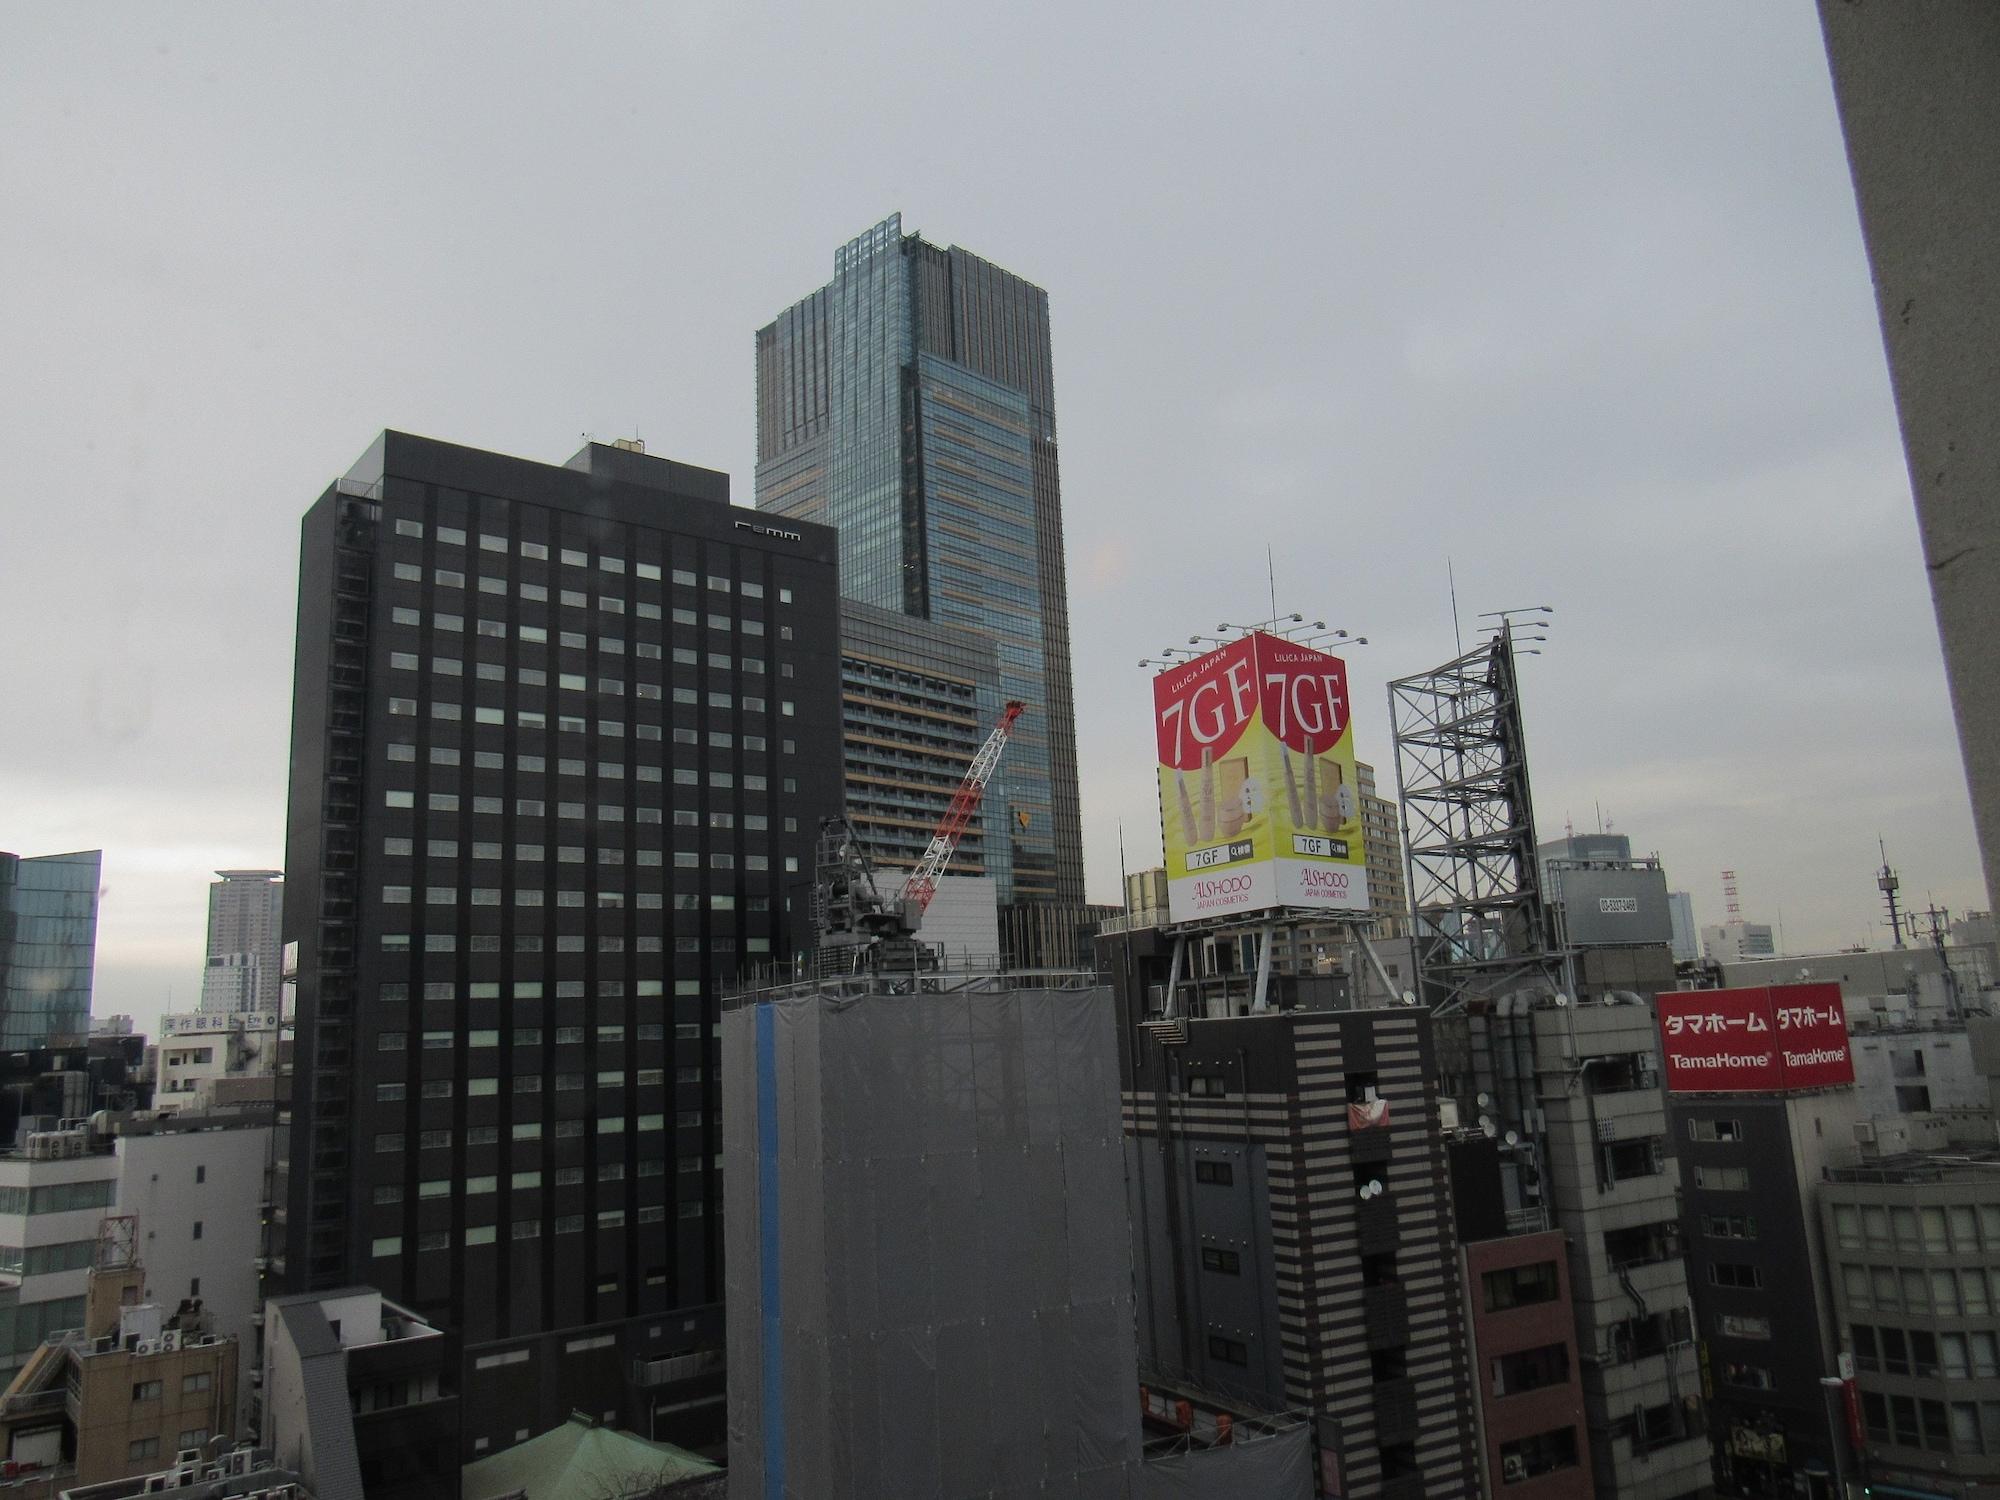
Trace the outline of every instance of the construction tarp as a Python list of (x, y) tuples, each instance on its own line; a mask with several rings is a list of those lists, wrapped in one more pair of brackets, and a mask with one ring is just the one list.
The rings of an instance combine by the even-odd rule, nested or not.
[(1226, 1445), (1147, 1458), (1132, 1489), (1134, 1500), (1302, 1500), (1311, 1500), (1313, 1484), (1310, 1426), (1302, 1421), (1275, 1433), (1245, 1434), (1240, 1429), (1235, 1440)]
[(994, 990), (939, 995), (810, 996), (752, 1003), (724, 1015), (723, 1056), (731, 1492), (744, 1500), (922, 1495), (947, 1500), (1128, 1498), (1138, 1447), (1137, 1375), (1113, 1011), (1109, 990)]

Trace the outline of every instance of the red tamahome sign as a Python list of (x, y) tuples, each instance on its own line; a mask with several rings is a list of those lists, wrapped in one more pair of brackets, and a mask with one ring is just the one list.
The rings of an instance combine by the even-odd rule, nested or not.
[(1786, 1092), (1853, 1083), (1854, 1072), (1840, 990), (1837, 984), (1799, 985), (1660, 993), (1656, 1003), (1669, 1092)]

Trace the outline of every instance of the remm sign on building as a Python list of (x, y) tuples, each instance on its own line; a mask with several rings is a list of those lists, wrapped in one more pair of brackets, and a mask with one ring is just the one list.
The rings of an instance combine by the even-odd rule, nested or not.
[(1363, 912), (1369, 907), (1345, 663), (1337, 657), (1258, 631), (1154, 677), (1159, 792), (1171, 920), (1248, 914), (1285, 907)]
[(1679, 1093), (1736, 1092), (1789, 1092), (1852, 1083), (1855, 1077), (1840, 989), (1836, 983), (1660, 993), (1656, 999), (1668, 1091)]

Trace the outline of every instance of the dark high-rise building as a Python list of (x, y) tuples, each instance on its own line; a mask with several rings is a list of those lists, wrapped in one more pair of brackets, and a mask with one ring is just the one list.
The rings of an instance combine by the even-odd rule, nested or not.
[(89, 1033), (101, 850), (25, 858), (0, 851), (0, 1049), (30, 1049), (85, 1038)]
[[(757, 332), (758, 448), (756, 491), (760, 510), (837, 527), (842, 592), (865, 604), (979, 632), (998, 646), (1001, 696), (1028, 704), (988, 794), (988, 867), (1001, 877), (1000, 900), (1081, 908), (1084, 896), (1066, 584), (1046, 292), (964, 249), (940, 248), (904, 232), (894, 215), (836, 252), (834, 279)], [(1001, 858), (993, 834), (1004, 827), (1010, 846)]]
[(388, 431), (304, 516), (284, 920), (298, 950), (296, 1057), (278, 1198), (277, 1276), (296, 1293), (370, 1284), (454, 1335), (466, 1457), (557, 1425), (576, 1407), (665, 1438), (721, 1439), (720, 1094), (714, 1059), (719, 991), (743, 969), (787, 958), (807, 941), (815, 826), (841, 799), (835, 538), (824, 528), (730, 507), (726, 475), (595, 443), (560, 468)]

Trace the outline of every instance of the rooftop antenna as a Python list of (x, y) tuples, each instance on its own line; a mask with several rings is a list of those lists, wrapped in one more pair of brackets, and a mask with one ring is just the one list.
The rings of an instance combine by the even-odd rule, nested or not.
[(1269, 587), (1269, 597), (1273, 620), (1277, 620), (1278, 612), (1276, 607), (1275, 586), (1275, 577), (1272, 547), (1267, 542), (1267, 576)]
[[(1887, 862), (1885, 842), (1878, 833), (1878, 847), (1882, 860), (1877, 879), (1877, 885), (1884, 898), (1892, 931), (1893, 947), (1899, 950), (1905, 948), (1904, 924), (1899, 905), (1899, 879)], [(1911, 921), (1911, 936), (1915, 935), (1914, 920)]]
[(1463, 655), (1463, 648), (1455, 586), (1455, 577), (1451, 560), (1448, 555), (1447, 562), (1448, 584), (1454, 630), (1455, 649), (1458, 654)]
[(1738, 926), (1743, 924), (1737, 888), (1737, 873), (1732, 869), (1725, 869), (1721, 873), (1727, 925)]

